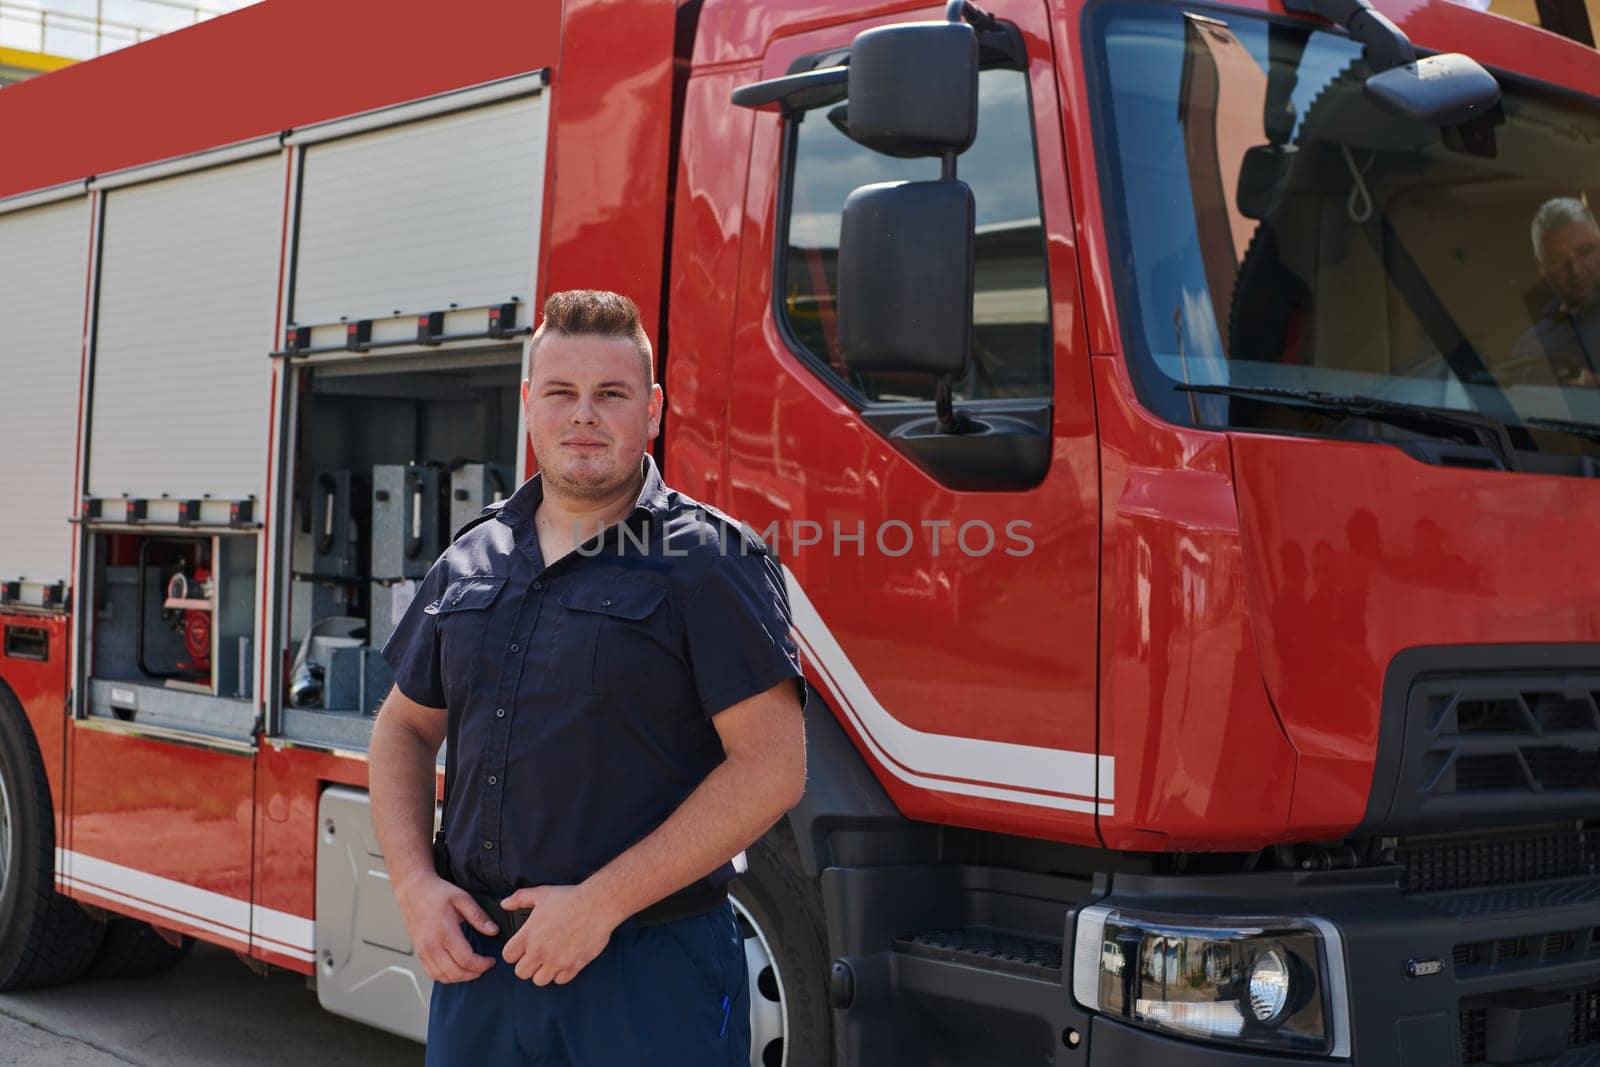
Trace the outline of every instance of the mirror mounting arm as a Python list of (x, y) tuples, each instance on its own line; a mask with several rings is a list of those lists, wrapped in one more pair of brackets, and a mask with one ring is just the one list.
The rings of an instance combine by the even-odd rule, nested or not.
[(1364, 45), (1367, 61), (1375, 73), (1416, 62), (1415, 50), (1406, 35), (1388, 18), (1374, 9), (1368, 0), (1284, 0), (1285, 10), (1294, 13), (1315, 15), (1345, 28), (1351, 38)]
[(986, 61), (1001, 58), (1011, 67), (1023, 70), (1027, 68), (1026, 50), (1019, 31), (1014, 25), (1005, 22), (968, 0), (948, 0), (946, 7), (946, 21), (952, 23), (967, 22), (976, 30), (981, 50)]
[(998, 19), (969, 0), (947, 0), (946, 9), (946, 21), (954, 23), (966, 21), (979, 31), (999, 29), (1000, 23)]
[(957, 411), (954, 407), (954, 376), (946, 373), (937, 379), (935, 387), (935, 416), (937, 432), (942, 435), (957, 435), (969, 432), (971, 428), (971, 422), (964, 412)]

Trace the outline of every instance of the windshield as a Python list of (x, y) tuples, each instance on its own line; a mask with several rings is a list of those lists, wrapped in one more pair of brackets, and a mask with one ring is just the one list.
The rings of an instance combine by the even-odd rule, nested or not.
[(1327, 414), (1184, 385), (1310, 390), (1482, 413), (1518, 428), (1522, 445), (1542, 451), (1594, 455), (1599, 446), (1569, 424), (1600, 423), (1600, 233), (1589, 210), (1589, 186), (1600, 186), (1600, 116), (1591, 102), (1502, 81), (1503, 106), (1471, 126), (1441, 130), (1391, 117), (1366, 100), (1360, 48), (1341, 35), (1279, 24), (1245, 13), (1125, 5), (1102, 10), (1098, 23), (1109, 187), (1115, 190), (1124, 326), (1140, 393), (1168, 418), (1204, 424), (1325, 433)]

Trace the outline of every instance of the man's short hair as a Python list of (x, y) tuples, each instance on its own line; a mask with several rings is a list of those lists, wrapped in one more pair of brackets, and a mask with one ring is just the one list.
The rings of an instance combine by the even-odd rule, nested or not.
[(1543, 203), (1534, 216), (1531, 227), (1531, 233), (1535, 258), (1543, 260), (1543, 247), (1545, 239), (1550, 233), (1574, 223), (1585, 223), (1590, 227), (1600, 231), (1594, 216), (1582, 200), (1569, 197), (1555, 197)]
[(618, 293), (600, 290), (567, 290), (551, 294), (544, 304), (542, 320), (532, 338), (529, 361), (530, 366), (542, 338), (548, 331), (570, 336), (592, 336), (625, 338), (632, 341), (639, 352), (648, 382), (653, 384), (655, 379), (653, 349), (643, 326), (637, 306), (631, 299)]

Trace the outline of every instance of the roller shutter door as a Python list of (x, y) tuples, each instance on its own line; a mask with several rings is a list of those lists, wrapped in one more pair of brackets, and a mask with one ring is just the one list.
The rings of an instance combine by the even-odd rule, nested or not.
[(292, 320), (313, 326), (339, 322), (480, 307), (520, 298), (519, 324), (527, 324), (538, 243), (548, 115), (548, 94), (540, 94), (307, 146), (304, 160)]
[(69, 579), (74, 486), (82, 339), (90, 223), (87, 197), (0, 216), (0, 384), (0, 461), (5, 464), (0, 503), (0, 580), (25, 579), (23, 599), (37, 604), (42, 598), (42, 587)]
[(88, 485), (93, 497), (241, 499), (263, 495), (267, 460), (271, 363), (283, 213), (283, 161), (275, 155), (108, 192), (106, 200), (93, 380)]

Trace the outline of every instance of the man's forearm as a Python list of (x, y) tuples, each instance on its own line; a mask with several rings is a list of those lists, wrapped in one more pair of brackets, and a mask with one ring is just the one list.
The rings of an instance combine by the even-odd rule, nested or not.
[(398, 886), (420, 871), (432, 871), (431, 835), (434, 822), (436, 787), (436, 755), (422, 739), (400, 725), (386, 723), (381, 713), (373, 731), (369, 760), (369, 781), (374, 825), (392, 884)]
[(793, 794), (782, 778), (755, 759), (740, 761), (729, 760), (716, 767), (659, 827), (588, 878), (583, 885), (608, 901), (618, 922), (714, 871), (765, 832), (793, 804)]

